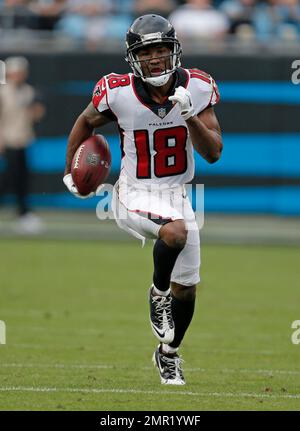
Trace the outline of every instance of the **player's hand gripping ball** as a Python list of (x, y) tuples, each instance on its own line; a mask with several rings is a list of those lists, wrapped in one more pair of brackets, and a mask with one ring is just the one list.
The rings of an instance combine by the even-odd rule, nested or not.
[(111, 166), (111, 155), (107, 141), (102, 135), (96, 135), (89, 138), (81, 144), (74, 155), (71, 166), (71, 174), (66, 175), (63, 180), (69, 191), (79, 198), (87, 198), (95, 195), (101, 190), (102, 186), (109, 174)]

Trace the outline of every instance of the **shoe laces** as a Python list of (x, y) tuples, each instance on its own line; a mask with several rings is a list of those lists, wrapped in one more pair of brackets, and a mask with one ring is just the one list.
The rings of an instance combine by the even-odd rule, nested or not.
[(163, 355), (163, 359), (166, 364), (170, 375), (175, 378), (177, 377), (177, 373), (183, 380), (183, 370), (182, 365), (184, 362), (184, 360), (179, 356), (170, 357)]
[(168, 321), (171, 319), (171, 297), (169, 294), (167, 297), (163, 296), (152, 296), (152, 301), (155, 308), (155, 310), (158, 319), (161, 324), (163, 323), (163, 313), (165, 310)]

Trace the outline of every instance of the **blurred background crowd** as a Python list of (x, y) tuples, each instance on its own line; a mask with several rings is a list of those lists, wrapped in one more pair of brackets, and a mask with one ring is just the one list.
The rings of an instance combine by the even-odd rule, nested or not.
[[(77, 116), (90, 101), (93, 88), (100, 77), (112, 72), (128, 73), (129, 67), (124, 58), (126, 32), (133, 20), (142, 14), (156, 13), (168, 18), (173, 23), (183, 47), (183, 66), (189, 68), (198, 67), (208, 72), (216, 79), (221, 95), (221, 102), (216, 111), (223, 130), (224, 149), (221, 161), (211, 167), (196, 155), (196, 173), (193, 184), (205, 184), (205, 213), (244, 215), (300, 216), (300, 128), (299, 117), (300, 95), (297, 81), (300, 76), (299, 58), (300, 32), (300, 0), (63, 0), (0, 0), (0, 72), (6, 65), (6, 85), (0, 85), (0, 236), (8, 235), (10, 227), (3, 220), (11, 221), (11, 214), (5, 210), (16, 203), (18, 232), (38, 232), (41, 227), (34, 210), (66, 211), (75, 209), (95, 212), (96, 201), (74, 199), (62, 183), (67, 137)], [(119, 174), (121, 155), (117, 130), (112, 122), (99, 131), (107, 137), (112, 153), (113, 166), (108, 182), (114, 184)], [(300, 243), (300, 234), (293, 229), (288, 236)], [(272, 238), (283, 231), (276, 226), (272, 233)], [(220, 225), (223, 230), (223, 216)]]
[(300, 40), (300, 5), (299, 0), (163, 0), (99, 0), (0, 0), (0, 35), (4, 36), (13, 30), (25, 30), (29, 32), (41, 31), (48, 36), (59, 35), (75, 40), (89, 42), (91, 47), (100, 40), (123, 40), (125, 32), (134, 18), (143, 14), (155, 12), (170, 19), (174, 25), (181, 39), (213, 39), (235, 39), (264, 41), (283, 40), (296, 41)]

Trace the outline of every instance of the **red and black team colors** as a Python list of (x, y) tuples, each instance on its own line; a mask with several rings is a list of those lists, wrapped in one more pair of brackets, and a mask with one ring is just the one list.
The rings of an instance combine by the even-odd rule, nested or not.
[(114, 121), (119, 129), (122, 155), (120, 175), (113, 192), (112, 207), (117, 224), (122, 229), (144, 242), (147, 238), (155, 240), (153, 251), (154, 270), (152, 283), (148, 293), (151, 329), (160, 342), (153, 355), (153, 362), (157, 366), (162, 384), (181, 385), (185, 384), (182, 366), (182, 359), (177, 352), (193, 317), (197, 284), (200, 280), (200, 244), (199, 231), (193, 210), (184, 186), (194, 178), (194, 148), (209, 164), (219, 160), (222, 150), (221, 130), (213, 108), (220, 98), (216, 83), (210, 75), (200, 69), (188, 69), (181, 67), (181, 46), (171, 22), (155, 14), (141, 16), (134, 21), (126, 35), (126, 59), (133, 72), (123, 75), (112, 73), (101, 78), (95, 87), (91, 102), (78, 118), (69, 136), (64, 183), (76, 197), (83, 198), (74, 184), (70, 170), (71, 161), (78, 147), (94, 133), (94, 129)]

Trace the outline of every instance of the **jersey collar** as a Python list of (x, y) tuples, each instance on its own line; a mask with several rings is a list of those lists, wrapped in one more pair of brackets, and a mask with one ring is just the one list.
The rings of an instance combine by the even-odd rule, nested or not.
[[(174, 105), (167, 97), (163, 104), (159, 104), (153, 100), (148, 92), (146, 84), (142, 80), (142, 79), (135, 76), (133, 78), (133, 88), (136, 95), (140, 102), (151, 110), (155, 114), (161, 119), (165, 117), (172, 109)], [(179, 86), (187, 87), (188, 82), (189, 78), (187, 72), (182, 68), (178, 68), (174, 73), (175, 80), (171, 88), (170, 88), (168, 96), (173, 95), (175, 91), (175, 89)]]

